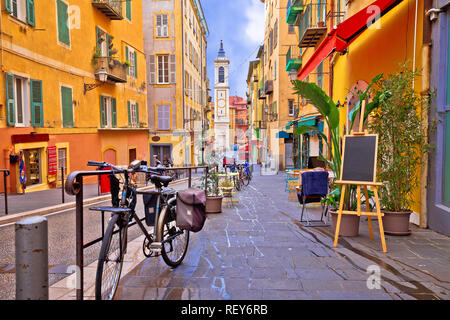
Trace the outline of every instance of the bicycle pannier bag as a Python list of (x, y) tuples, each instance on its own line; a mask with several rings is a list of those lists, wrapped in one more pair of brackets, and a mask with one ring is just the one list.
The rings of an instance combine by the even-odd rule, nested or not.
[(144, 204), (145, 210), (144, 208), (145, 214), (145, 221), (148, 227), (149, 226), (154, 226), (154, 224), (156, 213), (157, 195), (155, 194), (144, 194), (143, 197)]
[(176, 225), (181, 229), (196, 232), (200, 231), (203, 227), (206, 219), (206, 196), (205, 191), (200, 189), (194, 188), (190, 188), (182, 191), (179, 191), (177, 195), (176, 216)]

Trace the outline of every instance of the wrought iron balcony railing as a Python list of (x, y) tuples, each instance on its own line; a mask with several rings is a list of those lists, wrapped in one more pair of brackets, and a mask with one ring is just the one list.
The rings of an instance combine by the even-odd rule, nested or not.
[(107, 73), (107, 80), (119, 83), (127, 83), (127, 70), (128, 66), (125, 64), (123, 64), (119, 61), (111, 58), (105, 57), (99, 57), (95, 59), (95, 73), (103, 68)]
[(287, 52), (286, 57), (286, 68), (285, 70), (289, 72), (293, 69), (297, 70), (301, 67), (302, 63), (302, 60), (300, 52), (300, 48), (297, 46), (290, 46)]
[(317, 45), (327, 31), (326, 23), (327, 11), (326, 12), (327, 5), (326, 1), (321, 1), (317, 3), (310, 3), (306, 5), (302, 15), (300, 18), (299, 27), (299, 47), (313, 47)]
[(289, 24), (295, 24), (298, 14), (300, 14), (303, 10), (303, 0), (289, 0), (287, 6), (287, 10), (286, 17), (287, 15), (286, 22)]
[(92, 0), (92, 5), (98, 9), (108, 17), (112, 20), (121, 20), (123, 19), (122, 10), (122, 5), (123, 1), (121, 0)]

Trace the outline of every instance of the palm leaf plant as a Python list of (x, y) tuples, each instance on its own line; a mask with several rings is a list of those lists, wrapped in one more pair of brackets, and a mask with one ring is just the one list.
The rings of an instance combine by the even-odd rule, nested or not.
[[(294, 88), (295, 94), (300, 95), (309, 100), (312, 105), (316, 108), (323, 118), (329, 130), (329, 138), (315, 126), (300, 124), (293, 134), (300, 135), (309, 132), (317, 133), (323, 140), (329, 151), (329, 160), (320, 155), (320, 160), (324, 161), (334, 174), (336, 180), (339, 180), (341, 175), (341, 164), (342, 156), (340, 146), (339, 123), (340, 125), (340, 113), (337, 104), (319, 87), (314, 83), (307, 82), (296, 80), (294, 83)], [(359, 100), (352, 111), (348, 114), (351, 124), (350, 128), (352, 128), (357, 115), (361, 110), (361, 105), (362, 101), (367, 100), (368, 96), (372, 89), (373, 85), (379, 81), (384, 76), (381, 74), (373, 78), (367, 89), (359, 95)], [(324, 201), (334, 208), (337, 208), (337, 203), (339, 200), (341, 187), (339, 186), (329, 193)], [(363, 121), (367, 121), (368, 116), (373, 110), (379, 106), (379, 97), (375, 96), (372, 102), (367, 103)], [(345, 199), (349, 210), (352, 206), (351, 195), (352, 189), (356, 189), (356, 187), (347, 189)]]

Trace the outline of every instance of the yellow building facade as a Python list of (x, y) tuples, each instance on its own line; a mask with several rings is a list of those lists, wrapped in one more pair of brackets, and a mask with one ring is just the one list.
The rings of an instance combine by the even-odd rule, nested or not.
[[(148, 159), (148, 136), (145, 83), (146, 79), (145, 58), (143, 52), (142, 3), (138, 1), (84, 1), (80, 0), (10, 1), (1, 2), (2, 9), (0, 24), (1, 65), (2, 73), (0, 84), (5, 89), (0, 91), (0, 130), (2, 155), (0, 159), (0, 167), (8, 169), (12, 172), (8, 187), (9, 192), (27, 192), (56, 187), (60, 168), (64, 167), (66, 172), (85, 169), (88, 160), (107, 161), (124, 166), (134, 159)], [(20, 169), (21, 159), (25, 165), (25, 170)], [(26, 181), (19, 179), (25, 175)]]
[(144, 1), (144, 45), (149, 67), (148, 82), (148, 109), (150, 133), (149, 138), (150, 151), (152, 160), (155, 156), (162, 162), (171, 161), (175, 166), (194, 165), (202, 163), (203, 132), (204, 110), (208, 104), (206, 62), (206, 37), (208, 29), (200, 1), (196, 0), (186, 0), (180, 1), (173, 0), (169, 1)]

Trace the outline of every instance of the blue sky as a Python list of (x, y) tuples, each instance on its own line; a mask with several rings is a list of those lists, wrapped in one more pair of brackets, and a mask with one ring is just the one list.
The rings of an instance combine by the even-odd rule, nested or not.
[[(264, 38), (264, 4), (259, 0), (201, 0), (203, 9), (207, 22), (210, 34), (207, 38), (207, 52), (208, 74), (211, 82), (210, 89), (214, 90), (214, 64), (220, 45), (220, 40), (224, 41), (224, 49), (230, 62), (230, 95), (236, 95), (244, 97), (247, 90), (246, 81), (249, 61), (256, 60), (257, 50), (262, 43)], [(213, 96), (213, 90), (210, 95)]]

